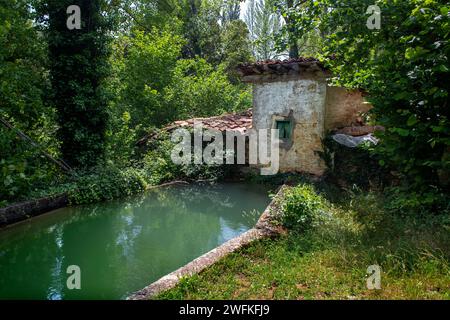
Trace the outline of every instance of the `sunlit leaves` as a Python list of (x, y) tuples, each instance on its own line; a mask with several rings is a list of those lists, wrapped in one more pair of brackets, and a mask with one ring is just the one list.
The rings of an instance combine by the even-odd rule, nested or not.
[[(334, 81), (341, 85), (364, 88), (369, 94), (368, 99), (373, 104), (372, 117), (377, 123), (387, 127), (381, 143), (376, 149), (383, 157), (384, 161), (410, 178), (419, 186), (430, 184), (436, 185), (442, 182), (438, 178), (438, 171), (449, 170), (442, 161), (443, 156), (449, 153), (448, 92), (449, 64), (450, 48), (448, 40), (450, 31), (449, 24), (449, 7), (440, 1), (432, 0), (393, 1), (383, 0), (375, 2), (381, 9), (382, 27), (377, 33), (365, 27), (367, 17), (364, 13), (366, 8), (373, 4), (373, 0), (320, 0), (313, 8), (321, 7), (316, 27), (325, 35), (325, 39), (322, 57), (334, 72)], [(300, 17), (296, 18), (301, 23), (311, 18)], [(308, 10), (298, 10), (299, 14), (308, 15)], [(327, 60), (331, 54), (335, 58)]]

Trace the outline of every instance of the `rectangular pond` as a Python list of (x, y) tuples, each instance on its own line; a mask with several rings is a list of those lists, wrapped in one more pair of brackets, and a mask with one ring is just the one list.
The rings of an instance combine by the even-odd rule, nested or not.
[[(212, 185), (208, 184), (182, 185), (158, 188), (137, 197), (93, 205), (60, 209), (10, 227), (0, 231), (0, 299), (124, 299), (131, 293), (145, 286), (232, 238), (252, 228), (270, 201), (268, 194), (269, 188), (265, 186), (233, 183)], [(81, 289), (67, 289), (68, 274), (66, 269), (71, 265), (79, 266), (81, 273)]]

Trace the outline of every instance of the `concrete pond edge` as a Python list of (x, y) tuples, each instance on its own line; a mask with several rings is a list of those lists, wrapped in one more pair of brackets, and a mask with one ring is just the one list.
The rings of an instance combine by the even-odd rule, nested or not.
[(127, 297), (127, 300), (148, 300), (163, 292), (173, 288), (179, 283), (182, 278), (188, 277), (197, 274), (226, 256), (251, 243), (257, 240), (278, 235), (282, 232), (282, 228), (272, 223), (280, 212), (278, 204), (284, 193), (287, 187), (283, 184), (280, 188), (253, 228), (213, 249), (174, 271), (162, 277), (149, 285)]
[(1, 228), (26, 220), (46, 213), (60, 208), (67, 207), (69, 203), (68, 195), (66, 193), (51, 196), (22, 202), (13, 204), (6, 207), (0, 208), (0, 228)]

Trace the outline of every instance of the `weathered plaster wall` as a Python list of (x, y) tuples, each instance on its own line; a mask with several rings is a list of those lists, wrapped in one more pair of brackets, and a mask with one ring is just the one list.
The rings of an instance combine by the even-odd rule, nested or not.
[(353, 91), (338, 87), (328, 87), (327, 90), (326, 109), (325, 116), (325, 130), (332, 130), (338, 128), (346, 127), (356, 123), (359, 115), (368, 111), (372, 105), (364, 103), (364, 99), (360, 91)]
[(304, 79), (258, 83), (254, 83), (253, 90), (253, 129), (272, 129), (274, 124), (274, 119), (280, 116), (287, 117), (291, 116), (295, 120), (292, 137), (292, 145), (280, 148), (280, 172), (295, 171), (301, 171), (319, 175), (323, 173), (325, 169), (324, 162), (317, 153), (322, 151), (322, 144), (321, 140), (324, 136), (325, 130), (325, 111), (327, 87), (325, 79), (320, 77)]

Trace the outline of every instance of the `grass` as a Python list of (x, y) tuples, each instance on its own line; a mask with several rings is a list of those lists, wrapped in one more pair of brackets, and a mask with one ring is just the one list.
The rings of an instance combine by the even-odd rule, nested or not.
[[(450, 299), (450, 229), (445, 220), (438, 216), (420, 220), (409, 217), (391, 215), (383, 211), (383, 200), (376, 194), (364, 195), (360, 194), (327, 206), (330, 217), (314, 228), (300, 234), (291, 232), (273, 239), (267, 239), (256, 242), (226, 257), (199, 274), (182, 280), (177, 287), (159, 295), (156, 299), (370, 299)], [(368, 266), (376, 264), (381, 267), (381, 290), (368, 290), (366, 284)]]

